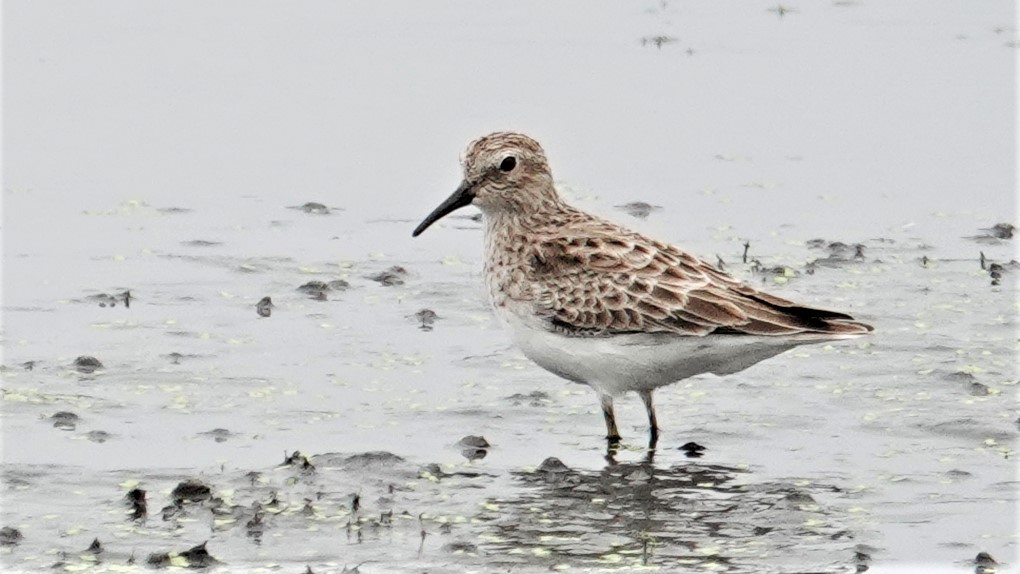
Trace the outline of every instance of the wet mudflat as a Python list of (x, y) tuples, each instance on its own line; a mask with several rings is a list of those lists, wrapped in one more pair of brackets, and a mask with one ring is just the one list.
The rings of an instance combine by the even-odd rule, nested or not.
[[(140, 571), (198, 567), (214, 572), (497, 572), (630, 570), (756, 572), (1010, 571), (1016, 569), (1017, 293), (1013, 144), (999, 73), (1016, 59), (1010, 14), (959, 12), (953, 3), (919, 9), (838, 3), (823, 8), (652, 3), (579, 21), (569, 12), (534, 18), (500, 7), (497, 22), (460, 4), (428, 12), (431, 29), (463, 31), (440, 43), (412, 24), (421, 12), (396, 17), (367, 5), (355, 18), (324, 6), (315, 18), (286, 20), (260, 35), (220, 23), (117, 12), (61, 20), (23, 3), (6, 14), (48, 24), (16, 42), (7, 74), (37, 80), (6, 89), (14, 106), (37, 113), (8, 121), (4, 201), (3, 466), (0, 562), (9, 571)], [(412, 241), (409, 231), (457, 183), (456, 156), (471, 137), (504, 126), (528, 131), (545, 145), (565, 196), (579, 206), (672, 241), (781, 296), (850, 312), (877, 329), (859, 341), (797, 349), (729, 378), (694, 378), (656, 393), (663, 436), (654, 452), (645, 447), (643, 407), (633, 395), (617, 402), (623, 446), (607, 453), (597, 401), (588, 389), (559, 380), (526, 361), (490, 316), (480, 283), (481, 226), (469, 211)], [(511, 48), (547, 58), (542, 106), (503, 75), (523, 72)], [(133, 93), (114, 87), (124, 70), (105, 66), (87, 81), (70, 71), (110, 57), (145, 80)], [(487, 66), (467, 85), (503, 87), (502, 104), (480, 103), (457, 82), (476, 59)], [(209, 88), (174, 98), (177, 116), (163, 108), (167, 78)], [(561, 63), (605, 65), (601, 78), (561, 78)], [(152, 31), (179, 50), (157, 74)], [(621, 103), (613, 114), (577, 91), (598, 87)], [(412, 103), (395, 88), (411, 78), (427, 88)], [(386, 67), (407, 58), (428, 60), (430, 73)], [(310, 101), (298, 106), (284, 87), (310, 83)], [(226, 34), (255, 52), (198, 49), (222, 45)], [(352, 64), (343, 49), (370, 46), (374, 54)], [(105, 44), (69, 42), (106, 29)], [(257, 10), (235, 17), (252, 24), (270, 16)], [(222, 69), (234, 70), (236, 87), (221, 87)], [(931, 113), (963, 119), (932, 126)], [(135, 113), (147, 112), (152, 125), (137, 129)]]
[[(408, 280), (388, 287), (369, 277), (392, 262), (355, 262), (330, 272), (327, 262), (267, 262), (277, 308), (269, 319), (259, 317), (254, 306), (264, 289), (231, 297), (218, 290), (132, 283), (139, 300), (130, 307), (101, 307), (84, 295), (7, 313), (59, 322), (64, 329), (9, 351), (4, 379), (5, 522), (23, 537), (3, 550), (11, 567), (115, 570), (191, 564), (232, 571), (287, 566), (292, 570), (341, 571), (363, 563), (362, 571), (417, 571), (421, 569), (690, 567), (726, 571), (844, 571), (857, 565), (938, 558), (951, 567), (984, 551), (1007, 557), (1015, 544), (1014, 409), (1012, 282), (995, 287), (977, 259), (945, 257), (918, 238), (863, 240), (864, 254), (833, 263), (831, 247), (784, 246), (785, 255), (769, 255), (758, 273), (735, 252), (728, 257), (735, 272), (839, 306), (849, 301), (881, 329), (869, 340), (796, 351), (729, 379), (699, 378), (665, 389), (659, 402), (666, 433), (655, 452), (644, 449), (642, 408), (634, 396), (620, 404), (627, 439), (619, 452), (605, 452), (601, 419), (591, 392), (551, 378), (513, 350), (487, 316), (471, 265), (407, 260)], [(196, 258), (151, 254), (152, 262), (185, 274), (222, 260), (223, 273), (243, 278), (245, 261), (227, 256)], [(297, 289), (309, 277), (347, 281), (351, 288), (322, 302)], [(45, 349), (70, 345), (82, 336), (103, 366)], [(434, 308), (443, 319), (424, 331), (415, 309)], [(205, 486), (193, 500), (176, 492), (190, 480)], [(215, 562), (181, 556), (202, 543)], [(88, 335), (67, 333), (76, 321)], [(979, 249), (1005, 255), (1005, 245)], [(706, 450), (680, 449), (691, 440)], [(477, 228), (456, 232), (478, 239)], [(97, 538), (103, 552), (87, 550)]]

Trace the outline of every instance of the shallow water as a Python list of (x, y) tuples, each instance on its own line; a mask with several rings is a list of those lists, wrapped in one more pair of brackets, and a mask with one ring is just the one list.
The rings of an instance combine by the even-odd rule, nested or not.
[[(367, 572), (682, 569), (741, 572), (974, 572), (977, 553), (988, 552), (1005, 572), (1017, 569), (1017, 346), (1016, 239), (994, 239), (983, 228), (1016, 222), (1015, 15), (1007, 4), (839, 2), (779, 9), (771, 3), (503, 4), (308, 3), (288, 12), (271, 3), (59, 5), (9, 1), (5, 4), (3, 374), (3, 526), (17, 529), (22, 538), (0, 549), (7, 570), (129, 571), (207, 542), (212, 571)], [(851, 312), (877, 328), (865, 341), (800, 348), (728, 378), (698, 377), (658, 391), (656, 398), (664, 433), (654, 454), (644, 448), (644, 412), (636, 396), (617, 401), (624, 447), (607, 454), (597, 402), (589, 389), (561, 381), (527, 362), (493, 320), (480, 285), (481, 226), (467, 209), (412, 240), (409, 231), (458, 183), (457, 155), (471, 138), (506, 126), (526, 131), (543, 142), (565, 195), (578, 205), (682, 246), (784, 297)], [(213, 499), (173, 506), (173, 489), (188, 478), (207, 484)], [(134, 520), (125, 496), (133, 487), (146, 490), (147, 516)], [(350, 284), (316, 299), (297, 287), (339, 279)], [(477, 434), (493, 445), (482, 454), (457, 442)], [(315, 470), (281, 462), (296, 449), (309, 456)], [(103, 367), (87, 373), (73, 365), (78, 356), (95, 356)], [(998, 286), (978, 260), (1006, 265)], [(692, 459), (677, 447), (693, 441), (708, 449)], [(271, 295), (271, 317), (259, 317), (255, 306)], [(425, 308), (438, 316), (428, 330), (416, 314)], [(638, 200), (655, 209), (620, 208)], [(104, 551), (85, 552), (95, 538)]]

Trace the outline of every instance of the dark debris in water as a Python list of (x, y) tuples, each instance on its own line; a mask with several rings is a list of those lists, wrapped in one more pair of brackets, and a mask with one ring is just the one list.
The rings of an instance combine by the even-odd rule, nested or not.
[(166, 355), (165, 356), (172, 364), (176, 365), (180, 364), (182, 359), (186, 357), (184, 354), (177, 352), (173, 352)]
[(459, 540), (445, 544), (440, 548), (444, 552), (454, 554), (478, 554), (478, 546), (475, 544), (467, 541)]
[(706, 447), (694, 442), (688, 442), (678, 448), (680, 450), (689, 458), (698, 458), (703, 456), (704, 451), (707, 451)]
[(830, 241), (822, 239), (813, 239), (806, 242), (807, 247), (827, 252), (825, 256), (813, 260), (807, 264), (807, 268), (810, 272), (819, 267), (838, 268), (853, 263), (858, 263), (865, 260), (866, 245), (859, 243), (846, 243), (839, 241)]
[(659, 49), (666, 45), (678, 42), (678, 38), (665, 35), (654, 35), (652, 36), (648, 36), (642, 37), (640, 41), (642, 46), (653, 46)]
[(433, 310), (425, 308), (420, 310), (414, 314), (414, 319), (420, 323), (419, 329), (425, 331), (431, 331), (434, 327), (435, 320), (441, 319)]
[(75, 430), (80, 418), (77, 414), (67, 411), (60, 411), (50, 416), (54, 429), (55, 428), (62, 430), (72, 431)]
[(130, 308), (130, 304), (133, 297), (130, 290), (124, 290), (123, 292), (115, 294), (101, 293), (88, 295), (84, 299), (85, 302), (103, 307), (117, 307), (118, 304), (123, 304), (126, 308)]
[(478, 435), (469, 435), (464, 437), (457, 443), (461, 448), (461, 454), (470, 461), (474, 461), (484, 459), (488, 454), (488, 449), (492, 447), (489, 442), (482, 436)]
[(159, 515), (162, 521), (171, 523), (171, 528), (177, 528), (180, 523), (178, 520), (182, 518), (187, 519), (191, 517), (192, 513), (188, 512), (182, 503), (173, 503), (163, 507), (160, 511)]
[(89, 441), (97, 443), (104, 443), (114, 437), (112, 434), (108, 432), (100, 430), (93, 430), (88, 432), (85, 436)]
[(191, 479), (180, 483), (171, 491), (171, 496), (175, 504), (179, 504), (191, 502), (200, 502), (211, 498), (211, 488), (199, 480)]
[(429, 463), (422, 467), (419, 476), (433, 479), (438, 481), (443, 479), (448, 475), (438, 463)]
[(211, 430), (198, 433), (199, 436), (213, 439), (215, 442), (220, 443), (225, 442), (236, 435), (230, 431), (222, 428), (216, 428)]
[(559, 459), (555, 457), (548, 457), (542, 461), (536, 470), (536, 473), (547, 475), (557, 475), (569, 473), (571, 470), (568, 466)]
[(643, 219), (647, 218), (651, 213), (662, 209), (662, 206), (654, 205), (641, 201), (635, 201), (626, 204), (614, 206), (618, 209), (636, 218)]
[(516, 405), (527, 404), (533, 407), (540, 407), (550, 404), (552, 401), (549, 395), (543, 391), (537, 390), (527, 394), (516, 393), (505, 398)]
[(951, 469), (943, 473), (946, 477), (953, 480), (957, 480), (973, 478), (974, 475), (970, 472), (958, 469)]
[(170, 565), (171, 557), (170, 552), (161, 552), (157, 553), (153, 553), (148, 556), (146, 560), (147, 565), (157, 568), (163, 568)]
[(267, 318), (271, 316), (274, 306), (272, 302), (271, 297), (265, 296), (257, 303), (256, 308), (257, 314), (261, 317)]
[(245, 524), (245, 535), (257, 541), (259, 541), (263, 535), (266, 527), (265, 518), (265, 513), (261, 508), (261, 504), (257, 504), (253, 515)]
[(1015, 225), (1008, 223), (999, 223), (986, 230), (987, 231), (997, 238), (1002, 239), (1012, 239), (1014, 236), (1017, 229)]
[(991, 393), (988, 386), (978, 382), (974, 382), (969, 385), (968, 391), (971, 396), (987, 396)]
[(24, 538), (21, 532), (16, 528), (8, 526), (0, 527), (0, 545), (5, 546), (11, 546), (19, 544)]
[(977, 554), (973, 561), (975, 568), (975, 574), (994, 574), (997, 570), (998, 562), (988, 553), (983, 551)]
[(956, 371), (954, 372), (945, 374), (943, 378), (949, 381), (954, 382), (969, 384), (976, 382), (976, 378), (975, 375), (969, 372), (961, 371)]
[(798, 276), (800, 272), (793, 268), (785, 265), (767, 266), (763, 265), (758, 259), (753, 259), (751, 263), (751, 272), (759, 275), (768, 276), (791, 278)]
[(777, 5), (768, 9), (768, 11), (774, 13), (780, 18), (782, 18), (789, 14), (798, 12), (799, 11), (795, 8), (778, 4)]
[(322, 203), (314, 202), (307, 202), (299, 206), (291, 206), (290, 208), (302, 211), (302, 212), (315, 215), (329, 215), (331, 212), (331, 208)]
[(441, 481), (448, 478), (458, 478), (475, 479), (481, 477), (494, 477), (495, 475), (478, 471), (468, 470), (457, 470), (450, 472), (446, 472), (438, 463), (429, 463), (422, 467), (417, 475), (421, 478), (426, 478), (430, 480)]
[(965, 238), (979, 243), (992, 244), (996, 244), (1013, 238), (1016, 233), (1017, 227), (1010, 223), (999, 223), (989, 228), (985, 228), (979, 229), (980, 233), (976, 235)]
[(981, 253), (981, 261), (982, 269), (986, 269), (991, 280), (991, 285), (996, 286), (1000, 285), (1003, 278), (1006, 273), (1020, 269), (1020, 263), (1013, 259), (1007, 263), (992, 262), (986, 259), (983, 253)]
[(298, 467), (303, 473), (314, 473), (316, 469), (309, 458), (296, 449), (292, 454), (288, 455), (285, 454), (283, 465)]
[(152, 553), (147, 557), (146, 562), (149, 566), (160, 568), (172, 566), (181, 566), (194, 569), (206, 568), (221, 562), (210, 555), (206, 548), (207, 542), (203, 543), (181, 552), (164, 552)]
[(373, 468), (383, 468), (406, 462), (405, 459), (397, 455), (384, 451), (369, 451), (369, 452), (354, 454), (349, 456), (342, 461), (341, 468), (348, 470), (361, 470)]
[(133, 488), (126, 494), (125, 499), (129, 506), (129, 516), (130, 520), (142, 520), (146, 518), (147, 514), (147, 508), (146, 491), (139, 488)]
[(404, 280), (409, 274), (407, 270), (402, 266), (394, 265), (385, 270), (367, 277), (369, 279), (377, 282), (384, 286), (395, 286), (404, 284)]
[(488, 448), (492, 445), (482, 436), (478, 435), (467, 435), (458, 441), (458, 445), (466, 447), (481, 448)]
[(298, 291), (306, 294), (315, 299), (322, 300), (326, 300), (326, 294), (332, 292), (342, 292), (349, 289), (350, 285), (346, 280), (340, 279), (337, 279), (327, 282), (316, 280), (309, 281), (298, 287)]
[(853, 562), (856, 574), (861, 574), (869, 570), (872, 560), (872, 555), (863, 548), (859, 548), (854, 550)]
[(95, 357), (82, 355), (76, 358), (73, 363), (73, 367), (80, 372), (88, 374), (100, 369), (104, 368), (103, 364)]
[(469, 461), (474, 461), (481, 460), (487, 457), (489, 451), (485, 448), (476, 448), (466, 447), (461, 449), (461, 454)]
[(192, 209), (188, 208), (176, 207), (173, 206), (169, 207), (156, 208), (156, 211), (166, 214), (182, 214), (189, 213), (193, 211)]

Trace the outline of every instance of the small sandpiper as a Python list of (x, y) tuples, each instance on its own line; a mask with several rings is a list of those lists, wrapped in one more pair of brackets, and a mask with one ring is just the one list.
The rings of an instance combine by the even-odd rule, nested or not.
[(754, 289), (693, 255), (572, 207), (559, 198), (544, 151), (535, 140), (515, 132), (496, 132), (471, 142), (462, 159), (464, 182), (413, 231), (415, 237), (444, 216), (468, 204), (480, 207), (485, 219), (485, 252), (484, 275), (494, 312), (510, 329), (515, 342), (527, 357), (545, 369), (565, 379), (592, 387), (599, 394), (610, 444), (621, 440), (613, 408), (613, 397), (634, 390), (646, 405), (651, 445), (656, 445), (659, 429), (651, 395), (655, 389), (703, 373), (730, 375), (799, 345), (859, 337), (873, 328), (843, 313), (804, 306)]

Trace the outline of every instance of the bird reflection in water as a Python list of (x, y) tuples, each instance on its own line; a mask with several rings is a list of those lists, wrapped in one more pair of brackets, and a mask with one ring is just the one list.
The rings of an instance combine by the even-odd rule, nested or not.
[(600, 470), (573, 469), (554, 457), (547, 458), (535, 471), (514, 473), (514, 478), (525, 485), (512, 498), (494, 500), (502, 512), (486, 521), (496, 530), (486, 554), (533, 565), (536, 557), (553, 565), (564, 561), (577, 566), (615, 564), (622, 566), (705, 567), (726, 573), (762, 566), (762, 555), (796, 555), (801, 566), (817, 558), (817, 564), (846, 565), (856, 553), (854, 534), (843, 523), (843, 517), (818, 501), (845, 496), (838, 488), (800, 480), (756, 482), (753, 472), (746, 468), (708, 463), (696, 458), (705, 449), (685, 445), (689, 458), (669, 464), (655, 463), (656, 450), (650, 447), (638, 462), (619, 461), (625, 454), (612, 447), (606, 453), (606, 466)]

